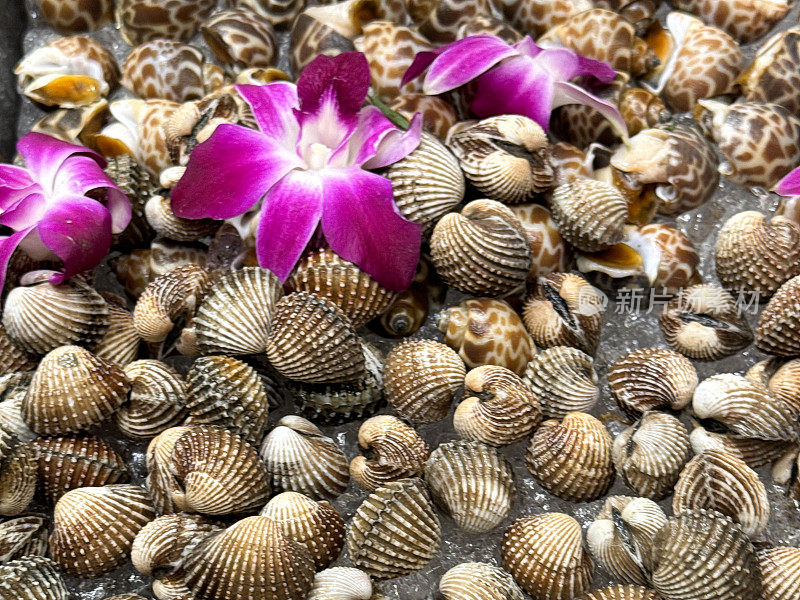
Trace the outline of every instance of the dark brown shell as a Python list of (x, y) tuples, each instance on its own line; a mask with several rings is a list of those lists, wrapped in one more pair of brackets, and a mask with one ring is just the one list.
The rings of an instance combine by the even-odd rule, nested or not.
[(70, 596), (56, 564), (48, 558), (35, 556), (22, 558), (0, 566), (0, 599), (5, 600), (69, 600)]

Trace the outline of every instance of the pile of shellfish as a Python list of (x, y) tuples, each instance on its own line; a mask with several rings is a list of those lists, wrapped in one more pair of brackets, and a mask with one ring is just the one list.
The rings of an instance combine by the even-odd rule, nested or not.
[[(17, 255), (9, 266), (0, 320), (0, 600), (642, 600), (799, 600), (800, 588), (800, 201), (767, 191), (800, 162), (800, 29), (796, 10), (783, 0), (589, 0), (350, 0), (318, 3), (301, 0), (131, 0), (37, 0), (27, 53), (15, 70), (31, 129), (92, 147), (108, 158), (108, 173), (130, 198), (135, 215), (102, 267), (53, 287), (42, 264)], [(426, 126), (418, 149), (386, 169), (400, 213), (423, 227), (424, 244), (417, 275), (407, 291), (392, 292), (326, 247), (306, 254), (285, 283), (258, 266), (253, 249), (255, 214), (227, 222), (181, 219), (172, 213), (168, 193), (183, 173), (191, 151), (224, 122), (253, 126), (253, 115), (233, 85), (293, 79), (316, 55), (360, 50), (369, 58), (374, 94), (405, 117), (421, 111)], [(609, 63), (619, 76), (594, 92), (619, 106), (631, 137), (623, 142), (600, 114), (581, 104), (554, 110), (549, 133), (527, 117), (506, 115), (471, 120), (458, 93), (426, 97), (419, 81), (400, 82), (415, 53), (482, 32), (517, 42), (523, 35)]]

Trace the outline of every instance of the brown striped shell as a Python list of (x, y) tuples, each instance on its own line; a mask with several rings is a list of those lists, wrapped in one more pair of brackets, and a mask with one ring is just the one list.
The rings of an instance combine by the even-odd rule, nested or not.
[(0, 565), (28, 556), (43, 556), (47, 554), (48, 544), (47, 519), (42, 515), (29, 515), (6, 520), (0, 524)]
[(188, 413), (185, 423), (215, 425), (226, 428), (238, 434), (251, 444), (257, 445), (262, 441), (266, 432), (270, 400), (276, 401), (276, 393), (274, 387), (265, 385), (256, 371), (250, 366), (239, 360), (224, 356), (199, 357), (193, 364), (186, 376), (186, 402), (185, 407)]
[(612, 585), (594, 591), (580, 598), (579, 600), (661, 600), (656, 592), (645, 587), (629, 585)]
[(23, 371), (0, 376), (0, 421), (6, 431), (12, 433), (22, 442), (27, 442), (38, 436), (29, 429), (22, 416), (22, 403), (33, 375), (32, 372)]
[(376, 579), (386, 579), (412, 573), (424, 567), (438, 551), (441, 538), (440, 523), (422, 480), (409, 478), (388, 483), (374, 491), (364, 500), (355, 513), (349, 526), (346, 542), (349, 557), (352, 563)]
[(279, 280), (270, 271), (257, 267), (245, 267), (240, 270), (226, 272), (211, 285), (196, 312), (194, 323), (198, 344), (202, 352), (207, 354), (220, 353), (238, 355), (265, 352), (275, 306), (283, 294)]
[(93, 31), (98, 29), (103, 25), (111, 20), (113, 12), (113, 2), (109, 0), (91, 0), (87, 1), (77, 0), (38, 0), (38, 4), (47, 23), (62, 35), (86, 31)]
[(98, 343), (94, 351), (96, 356), (125, 367), (137, 359), (139, 349), (142, 341), (134, 325), (132, 313), (128, 310), (124, 299), (113, 294), (102, 292), (101, 294), (107, 302), (109, 317), (109, 325), (104, 336)]
[(523, 593), (514, 581), (510, 574), (503, 569), (486, 563), (466, 562), (449, 569), (442, 577), (439, 582), (439, 591), (445, 600), (523, 600)]
[(740, 458), (753, 469), (772, 463), (784, 456), (792, 447), (792, 442), (781, 440), (763, 440), (750, 438), (729, 432), (721, 433), (710, 431), (696, 423), (690, 434), (690, 443), (695, 454), (710, 450), (724, 451)]
[(93, 348), (98, 344), (109, 328), (109, 308), (103, 297), (89, 285), (78, 279), (72, 279), (56, 287), (45, 279), (34, 282), (31, 286), (18, 286), (10, 291), (5, 301), (2, 320), (5, 332), (14, 345), (27, 352), (35, 354), (44, 354), (60, 346), (72, 344)]
[(755, 537), (764, 531), (770, 516), (770, 507), (765, 486), (759, 478), (757, 473), (742, 460), (731, 453), (725, 451), (707, 450), (695, 456), (684, 468), (676, 485), (672, 504), (675, 515), (687, 510), (704, 509), (714, 509), (729, 517), (739, 524), (748, 536)]
[(201, 26), (202, 35), (217, 59), (224, 64), (234, 66), (240, 69), (247, 67), (271, 67), (277, 62), (278, 46), (272, 25), (265, 19), (247, 8), (237, 8), (220, 11), (214, 14)]
[(466, 371), (462, 360), (452, 349), (441, 343), (425, 339), (409, 339), (399, 343), (387, 355), (383, 371), (384, 390), (387, 400), (397, 414), (413, 423), (427, 423), (443, 419), (448, 413), (455, 394), (462, 384)]
[(196, 2), (191, 0), (117, 0), (115, 16), (122, 35), (126, 42), (133, 46), (158, 38), (164, 38), (179, 41), (185, 41), (191, 38), (198, 30), (203, 19), (212, 11), (216, 4), (213, 0), (200, 0)]
[(798, 437), (797, 411), (780, 399), (770, 394), (767, 388), (740, 375), (728, 374), (719, 374), (706, 379), (699, 384), (694, 393), (692, 404), (692, 411), (698, 419), (710, 420), (723, 425), (728, 431), (744, 437), (778, 441), (796, 441)]
[(466, 205), (460, 213), (450, 213), (441, 218), (435, 226), (431, 239), (431, 257), (438, 273), (447, 284), (467, 294), (490, 296), (503, 296), (511, 294), (522, 288), (530, 270), (531, 256), (527, 233), (509, 208), (494, 200), (475, 200)]
[(666, 413), (647, 411), (641, 418), (615, 438), (612, 448), (612, 456), (616, 469), (627, 485), (639, 495), (658, 501), (670, 494), (690, 456), (690, 441), (685, 426), (676, 418)]
[(265, 589), (269, 589), (271, 598), (275, 600), (293, 600), (305, 597), (311, 588), (314, 575), (314, 562), (305, 546), (289, 538), (283, 531), (280, 523), (264, 516), (254, 516), (240, 520), (221, 532), (208, 538), (196, 548), (185, 561), (186, 582), (197, 600), (230, 600), (256, 598), (253, 582), (261, 582)]
[(753, 340), (753, 334), (747, 322), (741, 314), (737, 302), (730, 293), (716, 285), (698, 284), (684, 289), (665, 305), (659, 318), (659, 325), (667, 343), (671, 348), (692, 359), (708, 361), (715, 360), (731, 355), (748, 346)]
[(264, 440), (260, 449), (260, 454), (265, 463), (274, 491), (293, 491), (305, 494), (314, 499), (334, 498), (344, 492), (349, 482), (349, 471), (347, 459), (342, 451), (331, 438), (327, 437), (308, 420), (295, 416), (287, 416), (282, 418)]
[(4, 423), (0, 428), (0, 516), (15, 516), (25, 512), (32, 500), (36, 489), (36, 466), (32, 454), (26, 446), (22, 444), (16, 436)]
[(748, 68), (744, 70), (738, 80), (746, 101), (750, 102), (773, 103), (783, 106), (796, 116), (800, 116), (800, 80), (794, 67), (800, 58), (800, 29), (793, 27), (788, 30), (774, 34), (762, 44)]
[(766, 385), (771, 393), (800, 413), (800, 360), (796, 359), (785, 361), (773, 358), (759, 363), (750, 368), (746, 374), (749, 379)]
[(622, 241), (623, 229), (628, 213), (628, 202), (622, 194), (610, 184), (598, 180), (578, 178), (560, 185), (554, 190), (551, 200), (551, 213), (563, 238), (578, 249), (589, 252), (602, 250)]
[(800, 355), (800, 303), (797, 299), (800, 295), (800, 276), (795, 276), (784, 283), (771, 298), (760, 314), (755, 335), (756, 346), (765, 353), (787, 357)]
[(716, 143), (724, 160), (718, 168), (721, 174), (742, 185), (771, 188), (800, 162), (800, 120), (780, 105), (746, 102), (729, 105), (714, 100), (705, 100), (700, 103), (702, 108), (695, 112), (695, 116), (709, 137)]
[(191, 317), (211, 282), (210, 273), (204, 268), (194, 265), (185, 265), (173, 269), (153, 280), (140, 295), (133, 312), (134, 325), (141, 338), (146, 341), (156, 343), (164, 341), (172, 330), (177, 322)]
[(531, 252), (531, 269), (528, 277), (529, 281), (535, 280), (538, 276), (547, 275), (556, 271), (565, 271), (569, 250), (557, 227), (548, 209), (538, 204), (511, 205), (510, 209), (519, 220), (527, 234)]
[(421, 225), (425, 233), (429, 235), (438, 219), (456, 208), (464, 198), (465, 186), (464, 176), (457, 160), (446, 146), (429, 133), (423, 131), (419, 146), (412, 152), (390, 166), (386, 172), (386, 177), (391, 181), (395, 202), (401, 214), (406, 218)]
[(61, 346), (45, 355), (37, 368), (23, 402), (22, 413), (24, 420), (34, 432), (44, 435), (60, 434), (79, 431), (100, 423), (112, 415), (125, 401), (129, 385), (123, 371), (115, 364), (104, 360), (77, 346)]
[(562, 418), (571, 412), (590, 410), (598, 400), (600, 393), (597, 376), (593, 366), (593, 358), (578, 349), (566, 346), (554, 346), (544, 350), (533, 358), (527, 367), (523, 379), (540, 403), (543, 416), (547, 418)]
[(185, 415), (186, 387), (182, 377), (170, 366), (160, 361), (146, 359), (132, 362), (124, 368), (124, 372), (131, 386), (130, 399), (114, 415), (118, 427), (125, 435), (134, 438), (152, 438), (168, 428), (179, 425)]
[(542, 416), (540, 404), (537, 398), (519, 377), (509, 370), (499, 366), (485, 365), (471, 370), (464, 380), (465, 398), (458, 406), (453, 416), (453, 426), (457, 434), (465, 439), (478, 441), (494, 446), (504, 446), (526, 438), (539, 424)]
[(787, 0), (679, 0), (674, 3), (676, 9), (692, 13), (699, 16), (706, 23), (720, 28), (743, 44), (753, 41), (768, 32), (787, 14), (791, 5)]
[(629, 417), (636, 418), (648, 410), (665, 409), (679, 410), (689, 404), (698, 382), (698, 378), (695, 368), (688, 359), (675, 351), (661, 348), (646, 348), (631, 352), (619, 358), (609, 366), (608, 381), (611, 392), (618, 405)]
[[(759, 600), (761, 596), (761, 580), (756, 553), (751, 543), (740, 527), (727, 517), (715, 511), (690, 510), (669, 519), (668, 523), (657, 535), (654, 541), (653, 556), (654, 568), (652, 574), (651, 584), (660, 595), (671, 600)], [(715, 549), (715, 551), (698, 554), (698, 549)]]
[(0, 597), (4, 600), (69, 600), (70, 595), (58, 569), (58, 567), (51, 559), (37, 556), (29, 556), (0, 565)]
[(667, 517), (659, 506), (653, 501), (646, 498), (638, 498), (623, 496), (609, 496), (604, 503), (602, 508), (586, 532), (587, 545), (594, 559), (615, 579), (625, 583), (643, 585), (647, 583), (648, 574), (652, 566), (651, 556), (653, 541), (657, 533), (667, 522)]
[(351, 323), (342, 310), (331, 301), (311, 293), (300, 291), (285, 296), (277, 302), (266, 346), (266, 354), (272, 366), (282, 375), (292, 380), (307, 383), (341, 383), (359, 380), (365, 373), (365, 360), (360, 339)]
[(497, 450), (479, 442), (458, 440), (441, 444), (431, 454), (424, 466), (424, 475), (434, 500), (455, 522), (460, 529), (472, 534), (487, 533), (499, 525), (509, 514), (515, 494), (515, 488), (513, 472), (510, 464)]
[(491, 199), (510, 204), (528, 201), (533, 196), (551, 188), (553, 180), (553, 170), (549, 160), (549, 143), (543, 129), (533, 119), (518, 115), (500, 115), (476, 122), (470, 121), (458, 123), (449, 130), (446, 143), (456, 157), (469, 182), (480, 192)]
[(430, 454), (430, 448), (414, 429), (392, 415), (380, 415), (368, 419), (362, 423), (358, 431), (358, 443), (367, 455), (354, 458), (350, 464), (350, 475), (360, 486), (368, 491), (373, 491), (387, 482), (403, 478), (421, 475), (423, 466)]
[(323, 249), (312, 253), (299, 263), (287, 282), (287, 286), (294, 291), (301, 291), (315, 294), (336, 304), (350, 320), (354, 327), (359, 327), (386, 310), (396, 297), (395, 293), (381, 286), (372, 277), (352, 263), (343, 259), (329, 249)]
[(148, 224), (158, 236), (178, 242), (195, 242), (205, 237), (213, 235), (220, 226), (220, 222), (210, 219), (185, 219), (174, 214), (168, 193), (163, 192), (152, 195), (144, 205), (144, 214)]
[(544, 600), (569, 600), (588, 591), (594, 568), (592, 561), (584, 549), (581, 528), (577, 521), (568, 515), (561, 513), (545, 513), (518, 519), (505, 532), (501, 545), (503, 565), (521, 587), (532, 596)]
[(180, 42), (166, 39), (155, 39), (140, 45), (133, 49), (124, 62), (122, 70), (122, 84), (136, 95), (143, 98), (161, 98), (179, 103), (199, 99), (223, 84), (222, 71), (215, 65), (208, 63), (198, 49)]
[(147, 486), (156, 508), (163, 514), (181, 511), (213, 515), (221, 515), (245, 513), (263, 506), (269, 494), (269, 483), (266, 469), (255, 448), (235, 433), (205, 425), (170, 428), (152, 440), (147, 450)]
[(13, 373), (34, 370), (38, 362), (38, 357), (27, 352), (16, 346), (10, 339), (2, 326), (0, 326), (0, 376), (4, 376)]
[(306, 600), (377, 600), (376, 596), (373, 596), (373, 587), (369, 576), (362, 570), (349, 567), (332, 567), (319, 572), (315, 576), (313, 587)]
[(50, 550), (55, 561), (64, 572), (77, 577), (96, 577), (111, 570), (127, 559), (135, 536), (156, 515), (144, 489), (133, 485), (111, 485), (103, 487), (88, 487), (72, 490), (60, 498), (54, 510), (54, 529), (50, 537)]
[(536, 348), (520, 317), (508, 303), (502, 300), (487, 298), (474, 298), (463, 301), (460, 305), (448, 308), (438, 316), (438, 329), (445, 333), (445, 343), (456, 351), (467, 366), (472, 368), (487, 364), (501, 366), (521, 375), (536, 352)]
[(103, 439), (92, 437), (41, 437), (29, 442), (28, 447), (38, 473), (38, 487), (49, 503), (54, 505), (65, 493), (73, 489), (85, 487), (97, 487), (126, 482), (128, 478), (128, 468), (122, 457)]
[(294, 541), (305, 545), (314, 561), (316, 570), (321, 570), (329, 566), (338, 556), (344, 546), (345, 524), (341, 515), (326, 501), (315, 501), (297, 492), (284, 492), (272, 498), (261, 511), (260, 515), (268, 517), (277, 523), (286, 537)]
[(528, 298), (523, 308), (524, 323), (536, 345), (542, 348), (549, 348), (555, 346), (573, 346), (592, 356), (595, 354), (599, 341), (605, 306), (608, 300), (581, 276), (570, 273), (553, 273), (547, 276), (539, 278), (535, 289)]
[(762, 594), (763, 600), (790, 600), (800, 594), (800, 548), (780, 546), (761, 550), (757, 554), (762, 576), (763, 586)]
[(199, 515), (183, 513), (175, 513), (158, 517), (143, 527), (135, 537), (131, 550), (131, 561), (136, 570), (145, 575), (164, 572), (178, 567), (192, 550), (207, 537), (222, 530), (222, 527)]

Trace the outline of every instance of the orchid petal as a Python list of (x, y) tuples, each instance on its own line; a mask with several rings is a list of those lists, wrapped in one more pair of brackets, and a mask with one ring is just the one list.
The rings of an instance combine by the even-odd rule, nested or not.
[(19, 230), (30, 227), (35, 226), (45, 212), (47, 207), (47, 203), (45, 198), (38, 186), (31, 186), (30, 191), (17, 201), (12, 207), (0, 214), (0, 223), (15, 230)]
[(460, 86), (482, 74), (505, 58), (519, 55), (518, 51), (496, 36), (486, 35), (477, 35), (468, 37), (452, 43), (431, 65), (426, 76), (423, 87), (425, 93), (431, 95), (442, 93)]
[(580, 55), (576, 55), (578, 60), (578, 70), (575, 76), (588, 75), (592, 76), (603, 83), (609, 83), (615, 78), (616, 72), (612, 67), (605, 62), (587, 58)]
[(30, 132), (17, 142), (17, 149), (24, 159), (28, 170), (31, 174), (33, 179), (41, 185), (46, 195), (54, 194), (56, 190), (54, 186), (56, 174), (64, 162), (73, 155), (84, 155), (90, 157), (103, 169), (106, 165), (106, 161), (97, 153), (85, 147), (68, 143), (53, 137), (36, 132)]
[(568, 104), (580, 104), (588, 106), (600, 112), (610, 123), (615, 132), (624, 140), (628, 140), (628, 134), (627, 127), (623, 118), (616, 106), (606, 101), (600, 99), (576, 85), (569, 82), (557, 82), (555, 85), (555, 94), (553, 100), (553, 108)]
[(395, 129), (383, 136), (374, 156), (363, 164), (364, 169), (375, 169), (387, 166), (400, 160), (412, 152), (419, 146), (423, 123), (422, 113), (415, 113), (411, 120), (407, 130)]
[(331, 248), (344, 259), (354, 263), (374, 278), (383, 286), (391, 290), (401, 290), (407, 288), (413, 279), (419, 258), (421, 239), (421, 229), (419, 225), (403, 218), (394, 203), (390, 181), (378, 175), (355, 167), (344, 169), (325, 170), (322, 174), (324, 210), (322, 217), (322, 231)]
[(329, 163), (331, 167), (360, 166), (370, 169), (392, 164), (412, 151), (418, 146), (422, 125), (422, 118), (418, 113), (413, 117), (408, 130), (404, 131), (395, 126), (376, 105), (363, 108), (359, 116), (359, 122), (352, 134), (344, 144), (334, 152)]
[(53, 275), (50, 279), (51, 283), (58, 284), (78, 273), (94, 268), (110, 250), (112, 237), (111, 228), (111, 214), (105, 206), (87, 197), (73, 195), (59, 198), (59, 202), (48, 210), (39, 222), (37, 229), (43, 244), (64, 262), (64, 272)]
[(20, 243), (34, 227), (28, 227), (9, 236), (0, 238), (0, 292), (2, 292), (4, 285), (7, 272), (7, 268), (11, 258), (15, 250)]
[(477, 87), (471, 109), (480, 118), (502, 114), (517, 114), (526, 116), (537, 122), (544, 130), (548, 129), (554, 90), (554, 83), (550, 75), (539, 67), (535, 60), (523, 55), (510, 59), (477, 79)]
[(403, 75), (400, 87), (404, 87), (409, 82), (415, 79), (431, 65), (436, 59), (440, 55), (447, 50), (450, 44), (428, 51), (421, 51), (416, 54), (412, 63)]
[(106, 202), (112, 217), (112, 228), (114, 233), (118, 233), (124, 230), (131, 218), (131, 208), (127, 198), (95, 161), (92, 157), (77, 155), (65, 160), (55, 175), (54, 184), (54, 189), (58, 195), (73, 195), (84, 196), (91, 190), (106, 189)]
[(9, 164), (0, 164), (0, 188), (6, 188), (19, 190), (27, 187), (34, 183), (28, 170), (24, 168)]
[(277, 145), (274, 140), (257, 131), (233, 124), (222, 124), (216, 128), (209, 139), (197, 145), (191, 154), (186, 171), (171, 192), (172, 206), (176, 215), (189, 219), (209, 218), (222, 220), (244, 213), (260, 200), (266, 192), (291, 170), (303, 166), (296, 154)]
[(544, 51), (544, 48), (536, 44), (536, 42), (529, 36), (525, 36), (520, 40), (511, 45), (519, 51), (519, 52), (532, 58)]
[(299, 107), (297, 88), (293, 83), (279, 81), (263, 85), (239, 85), (235, 86), (239, 94), (247, 101), (251, 108), (261, 132), (289, 148), (293, 148), (299, 136), (299, 125), (293, 111)]
[(319, 223), (323, 208), (321, 181), (315, 172), (295, 170), (291, 172), (272, 187), (263, 202), (256, 235), (256, 251), (259, 264), (272, 272), (283, 282), (287, 279), (314, 233)]
[(800, 195), (800, 168), (796, 168), (785, 176), (777, 185), (774, 189), (775, 193), (784, 196)]

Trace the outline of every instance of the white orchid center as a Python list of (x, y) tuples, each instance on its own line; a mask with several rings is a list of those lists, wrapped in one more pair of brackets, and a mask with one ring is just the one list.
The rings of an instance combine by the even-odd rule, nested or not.
[(309, 145), (303, 157), (310, 170), (323, 170), (328, 164), (328, 162), (334, 150), (319, 142), (315, 142)]

